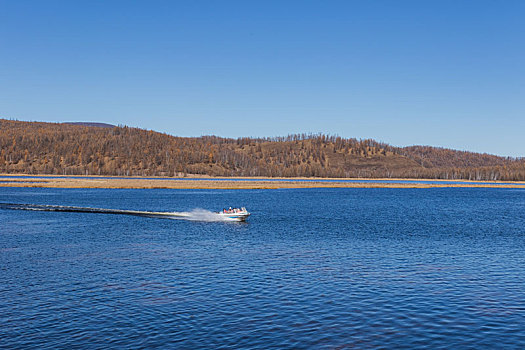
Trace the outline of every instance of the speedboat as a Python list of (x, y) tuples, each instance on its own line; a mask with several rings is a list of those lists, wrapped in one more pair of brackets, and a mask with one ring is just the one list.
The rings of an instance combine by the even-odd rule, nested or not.
[(216, 213), (220, 216), (226, 219), (233, 221), (245, 221), (250, 214), (245, 207), (241, 207), (243, 208), (234, 208), (224, 209), (222, 210), (224, 211)]

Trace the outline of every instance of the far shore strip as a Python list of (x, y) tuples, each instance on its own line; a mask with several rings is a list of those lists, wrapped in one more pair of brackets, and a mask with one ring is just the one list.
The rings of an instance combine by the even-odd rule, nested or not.
[[(293, 188), (438, 188), (455, 187), (478, 188), (525, 188), (524, 182), (490, 182), (490, 184), (468, 183), (468, 180), (448, 180), (420, 179), (341, 179), (299, 178), (282, 179), (277, 178), (271, 179), (242, 178), (222, 178), (218, 180), (213, 178), (200, 180), (165, 178), (118, 178), (90, 176), (86, 177), (76, 176), (58, 177), (39, 175), (28, 175), (3, 174), (0, 178), (0, 187), (73, 188), (141, 189), (270, 189)], [(436, 183), (420, 183), (416, 182), (398, 183), (372, 182), (384, 180), (397, 181), (401, 180), (410, 181), (432, 181)], [(364, 181), (362, 182), (329, 182), (335, 180), (341, 180)], [(457, 184), (450, 181), (460, 181), (465, 183)], [(302, 180), (314, 180), (312, 181), (300, 181)], [(240, 179), (244, 181), (234, 181)]]

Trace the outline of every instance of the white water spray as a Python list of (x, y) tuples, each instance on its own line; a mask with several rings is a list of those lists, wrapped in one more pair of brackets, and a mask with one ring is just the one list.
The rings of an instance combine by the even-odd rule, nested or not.
[(169, 214), (173, 214), (173, 219), (183, 219), (191, 221), (216, 222), (223, 221), (237, 221), (237, 220), (222, 216), (217, 213), (208, 210), (197, 208), (191, 211), (187, 212), (173, 212)]

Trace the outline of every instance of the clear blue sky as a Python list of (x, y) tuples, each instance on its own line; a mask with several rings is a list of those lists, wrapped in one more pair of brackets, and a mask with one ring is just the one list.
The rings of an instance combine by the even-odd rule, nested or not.
[(304, 132), (322, 132), (348, 137), (371, 138), (397, 145), (424, 144), (513, 156), (525, 156), (525, 1), (396, 0), (374, 1), (285, 1), (218, 1), (181, 0), (177, 1), (48, 1), (0, 0), (0, 117), (40, 121), (94, 121), (129, 125), (184, 136), (211, 134), (230, 137), (249, 136), (273, 136)]

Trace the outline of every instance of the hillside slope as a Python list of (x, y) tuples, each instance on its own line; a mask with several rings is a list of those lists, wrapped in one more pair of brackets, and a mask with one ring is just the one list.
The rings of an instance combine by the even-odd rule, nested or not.
[(209, 136), (189, 138), (177, 137), (157, 132), (127, 127), (98, 127), (82, 125), (13, 121), (0, 119), (0, 172), (5, 173), (140, 176), (182, 176), (186, 174), (198, 174), (215, 176), (318, 177), (388, 177), (493, 180), (525, 180), (525, 162), (521, 159), (513, 159), (489, 155), (423, 146), (399, 148), (372, 140), (345, 139), (338, 137), (322, 135), (292, 135), (285, 137), (259, 139), (247, 138), (231, 139)]

